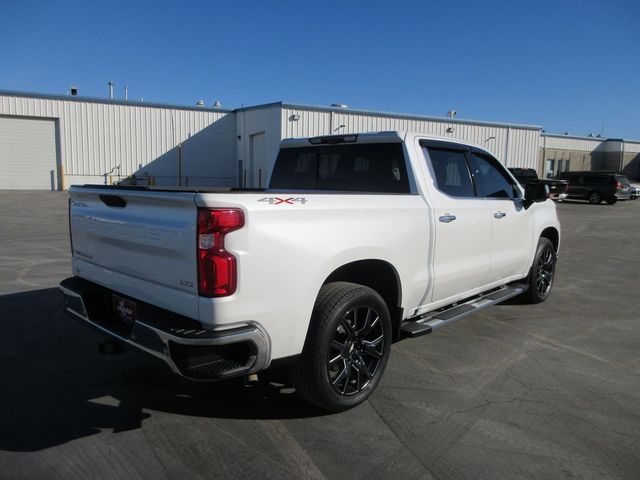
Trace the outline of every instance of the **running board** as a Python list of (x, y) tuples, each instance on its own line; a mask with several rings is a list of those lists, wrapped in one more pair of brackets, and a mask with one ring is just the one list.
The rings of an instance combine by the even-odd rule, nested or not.
[(474, 298), (446, 309), (435, 312), (431, 312), (405, 321), (400, 328), (401, 337), (408, 337), (413, 338), (431, 333), (434, 330), (448, 324), (467, 316), (468, 315), (516, 296), (526, 291), (528, 286), (524, 284), (513, 284)]

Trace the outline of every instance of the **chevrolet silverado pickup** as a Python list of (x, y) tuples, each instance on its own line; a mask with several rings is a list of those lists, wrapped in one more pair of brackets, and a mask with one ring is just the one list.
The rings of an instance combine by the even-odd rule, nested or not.
[(277, 365), (288, 368), (292, 383), (303, 398), (329, 411), (341, 411), (365, 401), (379, 383), (390, 354), (391, 343), (405, 337), (419, 337), (488, 306), (516, 296), (528, 304), (546, 300), (552, 288), (561, 231), (554, 204), (542, 184), (521, 185), (488, 150), (468, 143), (405, 132), (383, 132), (283, 140), (266, 190), (140, 187), (72, 186), (69, 205), (73, 276), (60, 283), (66, 312), (114, 340), (162, 359), (177, 374), (199, 382), (255, 373)]

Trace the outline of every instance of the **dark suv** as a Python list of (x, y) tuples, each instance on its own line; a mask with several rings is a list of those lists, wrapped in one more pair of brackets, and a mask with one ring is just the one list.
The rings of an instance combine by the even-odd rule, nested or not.
[(631, 197), (631, 189), (629, 179), (624, 175), (616, 172), (598, 171), (577, 171), (575, 172), (564, 172), (559, 175), (559, 178), (568, 181), (567, 192), (567, 198), (588, 200), (591, 204), (600, 204), (604, 199), (608, 204), (612, 204), (619, 200), (629, 200)]

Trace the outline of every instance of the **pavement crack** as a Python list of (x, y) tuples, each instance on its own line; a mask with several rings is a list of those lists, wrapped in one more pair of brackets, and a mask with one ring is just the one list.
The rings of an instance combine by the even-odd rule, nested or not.
[(412, 444), (404, 441), (398, 434), (391, 424), (386, 420), (376, 407), (373, 401), (369, 400), (367, 403), (369, 404), (378, 417), (386, 427), (406, 450), (423, 468), (424, 472), (432, 476), (435, 476), (432, 470), (425, 464), (420, 456), (415, 454), (412, 447)]
[(484, 399), (481, 404), (465, 409), (458, 410), (448, 413), (446, 417), (445, 418), (445, 422), (450, 420), (449, 419), (453, 416), (468, 413), (475, 410), (484, 408), (494, 403), (494, 402), (490, 400)]

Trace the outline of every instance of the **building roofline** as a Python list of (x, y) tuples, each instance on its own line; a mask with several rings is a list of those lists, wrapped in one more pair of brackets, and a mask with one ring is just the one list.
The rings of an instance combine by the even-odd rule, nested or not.
[(45, 94), (34, 92), (27, 92), (0, 90), (0, 96), (24, 97), (41, 99), (93, 103), (98, 103), (114, 105), (135, 106), (153, 108), (161, 108), (179, 110), (201, 111), (208, 112), (231, 113), (235, 110), (229, 109), (189, 106), (139, 101), (128, 100), (110, 99), (91, 97), (65, 95)]
[(548, 133), (545, 132), (540, 135), (546, 137), (561, 138), (565, 138), (583, 140), (592, 140), (604, 142), (606, 141), (615, 142), (636, 143), (640, 143), (640, 140), (635, 140), (618, 138), (598, 137), (593, 136), (591, 137), (587, 136), (569, 135)]
[(542, 126), (510, 123), (483, 121), (477, 120), (467, 120), (444, 117), (427, 116), (423, 115), (386, 112), (367, 110), (346, 108), (318, 106), (281, 102), (283, 108), (306, 110), (323, 111), (341, 113), (349, 113), (359, 115), (366, 115), (393, 118), (399, 118), (411, 120), (423, 120), (459, 124), (480, 125), (484, 126), (509, 127), (532, 130), (542, 130)]
[[(212, 113), (232, 113), (255, 110), (267, 109), (277, 107), (294, 109), (342, 113), (414, 120), (442, 122), (446, 123), (516, 128), (532, 130), (542, 130), (543, 126), (512, 123), (459, 119), (453, 118), (379, 111), (360, 109), (355, 109), (313, 105), (307, 105), (280, 101), (231, 109), (190, 106), (164, 103), (147, 102), (141, 101), (65, 95), (47, 94), (35, 92), (0, 90), (0, 96), (23, 97), (41, 99), (93, 103), (98, 103), (114, 105), (133, 106), (153, 108), (161, 108), (177, 110), (200, 111)], [(628, 143), (640, 143), (640, 140), (569, 135), (542, 132), (541, 136), (557, 138), (566, 138), (584, 140), (606, 141), (611, 142), (616, 141)]]
[(248, 106), (242, 106), (233, 110), (233, 112), (239, 112), (256, 110), (269, 109), (275, 107), (282, 107), (283, 103), (280, 101), (276, 102), (274, 102), (256, 105)]
[(556, 134), (543, 132), (540, 136), (559, 138), (565, 138), (585, 140), (605, 141), (610, 140), (606, 137), (586, 136), (574, 135)]

